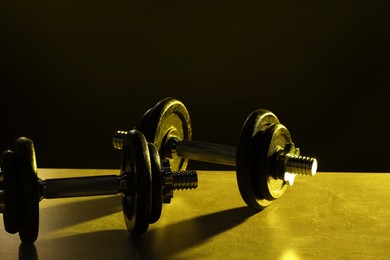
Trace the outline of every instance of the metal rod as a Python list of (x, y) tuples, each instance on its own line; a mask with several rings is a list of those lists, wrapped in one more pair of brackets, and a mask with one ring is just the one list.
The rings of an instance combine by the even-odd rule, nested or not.
[(106, 195), (114, 195), (120, 193), (120, 185), (121, 177), (116, 175), (106, 175), (102, 176), (92, 176), (80, 177), (68, 178), (48, 179), (41, 182), (42, 192), (41, 197), (48, 199), (56, 198), (79, 197), (89, 196)]
[[(237, 148), (233, 146), (209, 143), (205, 142), (184, 140), (180, 140), (174, 137), (171, 137), (167, 144), (166, 156), (170, 158), (175, 155), (179, 157), (194, 160), (213, 163), (227, 165), (232, 166), (236, 166), (236, 152)], [(126, 135), (127, 131), (116, 131), (113, 136), (113, 144), (114, 148), (118, 149), (122, 149), (125, 135)]]
[(237, 148), (233, 146), (223, 145), (204, 142), (194, 141), (177, 141), (172, 144), (171, 152), (174, 153), (176, 152), (177, 156), (188, 159), (219, 164), (227, 165), (232, 166), (236, 166), (236, 152)]

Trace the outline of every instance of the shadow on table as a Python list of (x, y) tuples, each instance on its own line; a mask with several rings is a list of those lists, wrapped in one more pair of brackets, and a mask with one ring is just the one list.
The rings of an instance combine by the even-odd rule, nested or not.
[(39, 260), (36, 248), (34, 244), (27, 244), (21, 243), (19, 249), (19, 259), (24, 260), (24, 259), (33, 260)]
[[(105, 196), (101, 197), (95, 197), (87, 200), (73, 201), (68, 204), (62, 204), (40, 209), (40, 213), (41, 219), (47, 216), (56, 217), (56, 223), (51, 225), (42, 225), (42, 232), (49, 232), (53, 229), (56, 230), (67, 227), (72, 226), (76, 224), (87, 222), (98, 218), (122, 211), (122, 205), (121, 200), (119, 196)], [(78, 214), (71, 214), (75, 212)]]
[(44, 241), (44, 243), (40, 243), (43, 247), (36, 250), (34, 246), (28, 247), (21, 244), (19, 254), (19, 259), (39, 259), (40, 251), (45, 257), (50, 249), (51, 255), (61, 258), (105, 259), (123, 259), (127, 258), (136, 259), (159, 259), (174, 256), (187, 249), (203, 243), (209, 239), (237, 226), (248, 218), (257, 213), (253, 209), (246, 207), (240, 207), (226, 210), (201, 216), (162, 227), (150, 230), (144, 235), (140, 237), (131, 237), (126, 230), (109, 230), (75, 235)]
[(215, 236), (237, 226), (242, 223), (248, 218), (257, 213), (258, 212), (248, 207), (241, 207), (226, 210), (201, 216), (180, 222), (157, 229), (152, 230), (144, 235), (143, 237), (136, 238), (132, 238), (134, 244), (140, 253), (147, 258), (157, 259), (158, 258), (172, 256), (181, 252), (182, 251), (203, 243)]

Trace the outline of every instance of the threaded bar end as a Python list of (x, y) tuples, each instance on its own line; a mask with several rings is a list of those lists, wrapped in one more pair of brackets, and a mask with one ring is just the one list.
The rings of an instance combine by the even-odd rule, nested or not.
[(121, 150), (123, 146), (124, 139), (125, 135), (129, 132), (120, 130), (118, 131), (117, 131), (113, 134), (112, 143), (113, 147), (116, 149)]
[(198, 187), (198, 180), (197, 173), (196, 171), (186, 170), (187, 171), (177, 172), (173, 172), (173, 189), (176, 190), (185, 190), (194, 189)]
[(316, 159), (311, 157), (292, 155), (287, 153), (286, 158), (285, 167), (285, 171), (291, 173), (299, 175), (309, 176), (313, 176), (316, 174), (317, 170), (318, 163)]

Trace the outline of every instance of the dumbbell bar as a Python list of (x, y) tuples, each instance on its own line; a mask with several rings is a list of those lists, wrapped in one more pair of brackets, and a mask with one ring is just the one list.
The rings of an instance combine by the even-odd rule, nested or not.
[[(256, 209), (262, 209), (278, 198), (286, 191), (287, 184), (292, 185), (296, 174), (312, 176), (317, 172), (317, 159), (298, 155), (300, 151), (294, 145), (290, 134), (286, 127), (281, 124), (278, 119), (272, 112), (262, 109), (255, 111), (248, 116), (242, 129), (238, 147), (196, 141), (192, 141), (192, 129), (190, 117), (186, 108), (181, 101), (172, 98), (161, 100), (157, 105), (146, 112), (136, 127), (145, 134), (147, 140), (154, 143), (159, 150), (161, 157), (169, 158), (173, 168), (184, 170), (189, 159), (233, 166), (237, 166), (237, 179), (240, 192), (245, 202), (250, 206)], [(114, 148), (121, 149), (124, 135), (127, 131), (117, 131), (113, 137)]]
[[(123, 176), (111, 175), (101, 175), (101, 176), (62, 178), (42, 180), (37, 178), (39, 200), (46, 199), (63, 198), (108, 195), (114, 195), (121, 192), (120, 185), (121, 180), (124, 179)], [(5, 193), (3, 188), (0, 192), (0, 213), (4, 213)], [(6, 151), (7, 154), (3, 154), (3, 157), (8, 157), (14, 156), (11, 151)]]
[(37, 170), (33, 142), (27, 138), (16, 139), (14, 151), (5, 151), (2, 155), (0, 181), (0, 210), (3, 214), (4, 225), (7, 232), (14, 234), (18, 232), (22, 241), (28, 243), (34, 242), (38, 236), (39, 222), (39, 201), (44, 198), (48, 199), (59, 198), (122, 194), (122, 203), (125, 220), (128, 230), (135, 235), (141, 235), (147, 231), (149, 224), (157, 222), (161, 214), (162, 203), (169, 203), (173, 195), (173, 190), (184, 189), (192, 189), (197, 187), (197, 175), (195, 171), (177, 172), (172, 172), (168, 161), (163, 161), (163, 165), (160, 164), (160, 158), (154, 145), (146, 142), (145, 138), (141, 132), (135, 130), (129, 132), (124, 138), (124, 147), (122, 155), (121, 175), (110, 175), (52, 179), (42, 180), (37, 177)]

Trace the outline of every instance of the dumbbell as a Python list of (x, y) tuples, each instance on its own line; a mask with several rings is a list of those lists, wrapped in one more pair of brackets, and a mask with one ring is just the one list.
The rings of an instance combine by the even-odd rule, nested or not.
[[(296, 175), (314, 176), (317, 170), (317, 159), (300, 155), (300, 150), (295, 147), (288, 129), (280, 123), (276, 115), (270, 111), (263, 109), (256, 110), (248, 116), (241, 130), (238, 147), (196, 141), (192, 140), (192, 128), (189, 113), (182, 102), (173, 98), (166, 98), (159, 102), (145, 113), (135, 128), (143, 132), (148, 141), (155, 144), (161, 157), (169, 159), (173, 169), (178, 170), (185, 170), (189, 159), (194, 160), (225, 165), (236, 166), (236, 176), (241, 196), (247, 204), (254, 209), (261, 210), (283, 195), (289, 185), (293, 184)], [(123, 137), (128, 131), (116, 131), (113, 136), (113, 146), (118, 149), (123, 149)]]
[(37, 239), (39, 226), (39, 202), (44, 199), (122, 194), (122, 206), (126, 227), (132, 235), (141, 235), (147, 231), (149, 224), (155, 223), (160, 217), (163, 203), (169, 203), (173, 195), (173, 190), (184, 189), (192, 189), (197, 187), (197, 173), (193, 171), (177, 172), (172, 171), (167, 160), (161, 162), (158, 152), (154, 144), (147, 142), (141, 131), (133, 130), (123, 136), (123, 147), (120, 171), (120, 175), (85, 176), (81, 177), (49, 179), (44, 180), (38, 179), (34, 145), (30, 139), (23, 137), (17, 139), (13, 150), (4, 151), (1, 158), (0, 199), (0, 210), (3, 215), (4, 226), (6, 231), (13, 234), (19, 232), (20, 239), (26, 243), (32, 243)]

